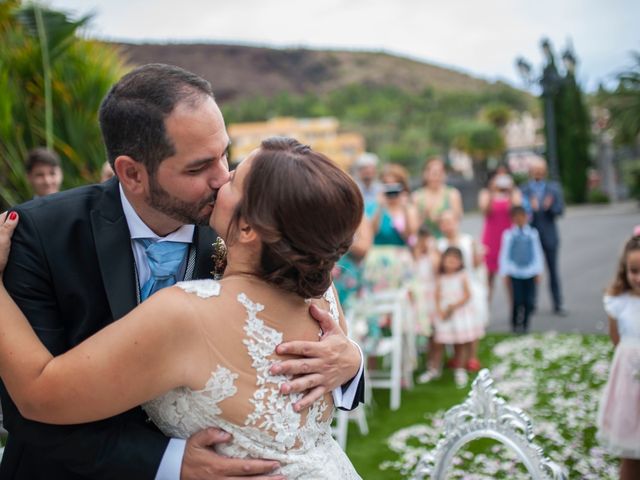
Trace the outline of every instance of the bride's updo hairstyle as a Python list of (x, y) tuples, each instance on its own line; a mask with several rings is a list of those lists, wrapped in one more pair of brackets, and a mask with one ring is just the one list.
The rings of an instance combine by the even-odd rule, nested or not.
[(320, 297), (332, 284), (331, 271), (336, 261), (349, 250), (363, 213), (363, 199), (358, 187), (351, 177), (325, 156), (292, 138), (282, 137), (273, 137), (263, 141), (254, 159), (244, 183), (242, 199), (236, 208), (232, 223), (237, 228), (239, 219), (243, 218), (259, 235), (263, 243), (257, 275), (264, 280), (285, 290), (294, 292), (306, 298)]

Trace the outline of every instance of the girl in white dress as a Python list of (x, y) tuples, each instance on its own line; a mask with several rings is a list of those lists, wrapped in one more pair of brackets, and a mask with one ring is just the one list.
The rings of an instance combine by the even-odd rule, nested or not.
[(278, 138), (267, 140), (235, 169), (231, 181), (220, 188), (210, 223), (224, 238), (228, 247), (227, 264), (222, 281), (196, 280), (160, 290), (127, 315), (56, 358), (44, 347), (5, 289), (1, 279), (7, 259), (9, 239), (17, 220), (4, 214), (0, 218), (0, 374), (22, 416), (41, 422), (60, 424), (82, 423), (106, 418), (142, 404), (154, 423), (168, 436), (185, 439), (205, 427), (220, 427), (234, 436), (230, 443), (216, 446), (218, 453), (237, 458), (263, 458), (280, 462), (279, 474), (289, 479), (360, 479), (350, 462), (331, 436), (332, 392), (319, 392), (320, 398), (307, 408), (299, 408), (300, 394), (284, 395), (281, 390), (292, 377), (272, 372), (271, 366), (288, 357), (275, 348), (284, 341), (317, 339), (324, 334), (309, 314), (309, 300), (331, 313), (344, 329), (344, 319), (335, 299), (330, 272), (337, 259), (347, 251), (362, 217), (363, 201), (356, 184), (329, 159), (292, 139)]
[(611, 339), (616, 346), (608, 381), (603, 392), (598, 414), (598, 439), (612, 454), (621, 457), (620, 478), (624, 480), (640, 479), (640, 236), (634, 236), (626, 243), (614, 282), (609, 288), (604, 298), (604, 307), (609, 319)]
[[(477, 243), (471, 235), (459, 231), (459, 220), (452, 211), (443, 211), (439, 218), (439, 226), (444, 236), (438, 240), (438, 247), (441, 252), (451, 246), (458, 247), (462, 252), (465, 268), (468, 274), (472, 304), (475, 310), (475, 320), (485, 328), (489, 322), (489, 310), (486, 267), (484, 261), (483, 247)], [(479, 344), (479, 340), (484, 334), (472, 343), (470, 354), (466, 363), (460, 366), (452, 365), (454, 368), (459, 367), (465, 368), (469, 371), (478, 371), (481, 367), (477, 355)]]
[(461, 250), (456, 247), (448, 247), (442, 254), (439, 274), (436, 284), (436, 306), (438, 313), (438, 320), (435, 327), (434, 343), (439, 352), (434, 355), (441, 358), (442, 346), (446, 344), (454, 344), (454, 377), (456, 384), (459, 388), (466, 386), (468, 379), (466, 371), (462, 366), (468, 362), (471, 352), (472, 343), (484, 334), (484, 326), (476, 321), (476, 316), (474, 306), (471, 300), (471, 289)]

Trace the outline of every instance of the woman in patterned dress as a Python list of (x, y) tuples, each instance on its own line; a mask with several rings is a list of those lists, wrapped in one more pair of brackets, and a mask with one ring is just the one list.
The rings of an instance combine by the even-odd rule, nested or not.
[(444, 162), (440, 157), (433, 157), (427, 160), (423, 170), (423, 187), (415, 191), (412, 196), (413, 202), (417, 209), (419, 224), (424, 225), (430, 230), (436, 239), (443, 237), (438, 224), (441, 213), (445, 211), (452, 211), (460, 221), (462, 219), (463, 211), (462, 199), (459, 191), (454, 187), (446, 186), (446, 174)]

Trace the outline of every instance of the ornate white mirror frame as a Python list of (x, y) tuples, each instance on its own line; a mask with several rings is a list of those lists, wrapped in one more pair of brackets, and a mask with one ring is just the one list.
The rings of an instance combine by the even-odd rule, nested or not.
[(476, 439), (487, 438), (493, 439), (503, 444), (512, 450), (523, 464), (533, 480), (566, 480), (567, 476), (565, 470), (545, 456), (541, 448), (533, 443), (534, 434), (531, 420), (522, 410), (507, 405), (503, 399), (498, 397), (489, 370), (483, 369), (474, 381), (467, 400), (462, 404), (452, 408), (446, 413), (444, 434), (437, 444), (434, 452), (423, 456), (418, 463), (413, 480), (422, 480), (428, 476), (433, 480), (444, 480), (455, 456), (462, 447)]

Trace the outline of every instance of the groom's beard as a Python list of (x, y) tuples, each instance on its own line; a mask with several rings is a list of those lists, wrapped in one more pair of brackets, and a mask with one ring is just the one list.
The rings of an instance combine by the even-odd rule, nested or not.
[(213, 192), (211, 197), (204, 199), (196, 204), (186, 202), (172, 196), (158, 183), (156, 178), (153, 175), (149, 177), (150, 193), (148, 200), (148, 204), (156, 210), (183, 224), (208, 225), (209, 223), (211, 212), (203, 214), (202, 211), (206, 207), (214, 204), (217, 195), (217, 191)]

